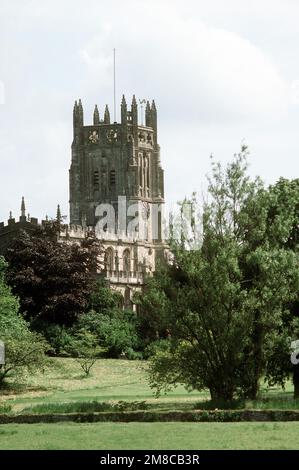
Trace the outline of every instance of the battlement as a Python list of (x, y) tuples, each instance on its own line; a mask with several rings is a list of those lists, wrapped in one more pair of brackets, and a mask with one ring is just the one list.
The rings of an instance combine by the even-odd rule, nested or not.
[(148, 100), (139, 100), (141, 109), (141, 122), (139, 122), (139, 111), (135, 95), (133, 95), (131, 110), (128, 110), (124, 94), (121, 104), (121, 122), (111, 122), (109, 109), (107, 104), (105, 107), (103, 118), (101, 118), (98, 106), (96, 104), (93, 115), (93, 124), (84, 125), (84, 115), (83, 106), (81, 100), (75, 102), (73, 110), (74, 143), (82, 143), (82, 138), (84, 143), (96, 144), (99, 143), (116, 143), (130, 141), (136, 144), (144, 146), (148, 145), (152, 146), (157, 144), (157, 113), (154, 100), (151, 105)]
[[(25, 226), (32, 225), (36, 226), (40, 225), (37, 218), (29, 217), (31, 218), (26, 218), (20, 217), (18, 221), (14, 218), (10, 218), (6, 221), (2, 222), (0, 222), (0, 233), (6, 232), (11, 230), (15, 228), (21, 228), (21, 226)], [(43, 224), (46, 221), (42, 221)]]
[(25, 214), (25, 210), (24, 199), (22, 202), (21, 215), (17, 221), (10, 212), (10, 218), (5, 222), (0, 222), (0, 255), (3, 255), (5, 253), (11, 242), (17, 235), (21, 230), (25, 230), (29, 232), (33, 231), (40, 225), (46, 222), (47, 221), (43, 221), (39, 224), (38, 218), (30, 217), (29, 214), (26, 218)]

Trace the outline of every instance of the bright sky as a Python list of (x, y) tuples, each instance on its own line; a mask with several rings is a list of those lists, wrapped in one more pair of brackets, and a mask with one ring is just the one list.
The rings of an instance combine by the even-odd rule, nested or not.
[(299, 177), (299, 1), (294, 0), (120, 0), (109, 2), (102, 0), (0, 0), (0, 221), (7, 218), (10, 210), (19, 215), (21, 196), (25, 196), (28, 211), (34, 217), (55, 216), (57, 203), (61, 204), (63, 214), (68, 214), (68, 174), (72, 136), (72, 107), (75, 99), (82, 98), (86, 124), (91, 123), (94, 104), (98, 104), (102, 116), (106, 102), (113, 111), (113, 47), (117, 54), (117, 99), (119, 103), (124, 92), (129, 103), (134, 92), (138, 98), (155, 99), (158, 111), (158, 124), (162, 163), (165, 170), (166, 197), (169, 202), (181, 199), (195, 190), (201, 192), (206, 186), (206, 175), (210, 168), (209, 156), (212, 152), (216, 159), (226, 162), (238, 151), (244, 138), (250, 149), (250, 171), (253, 176), (258, 174), (268, 183), (274, 182), (281, 176), (289, 178)]

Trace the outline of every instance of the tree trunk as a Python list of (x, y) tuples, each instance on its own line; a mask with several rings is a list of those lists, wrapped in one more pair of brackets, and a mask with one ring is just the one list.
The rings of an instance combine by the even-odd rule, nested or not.
[(294, 399), (299, 399), (299, 364), (293, 367), (293, 375), (294, 393)]
[(256, 310), (255, 315), (254, 327), (252, 339), (253, 349), (253, 367), (252, 374), (253, 372), (252, 382), (248, 390), (247, 395), (247, 399), (256, 400), (259, 389), (259, 385), (260, 379), (262, 372), (262, 362), (263, 352), (262, 348), (263, 338), (263, 330), (260, 324), (261, 316), (260, 312)]
[(217, 401), (224, 402), (231, 402), (233, 399), (233, 395), (234, 395), (233, 391), (230, 387), (226, 387), (225, 386), (218, 388), (219, 387), (213, 388), (209, 388), (210, 393), (211, 397), (211, 400), (217, 402)]

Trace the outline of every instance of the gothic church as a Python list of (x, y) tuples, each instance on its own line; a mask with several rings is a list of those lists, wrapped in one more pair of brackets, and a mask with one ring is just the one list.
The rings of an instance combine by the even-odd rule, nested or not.
[[(165, 258), (166, 246), (163, 235), (164, 173), (161, 166), (157, 132), (157, 113), (155, 102), (146, 103), (144, 120), (142, 101), (140, 110), (134, 95), (129, 111), (124, 95), (121, 104), (121, 123), (111, 122), (108, 106), (106, 105), (102, 119), (97, 105), (95, 106), (92, 125), (85, 125), (83, 107), (81, 101), (75, 103), (73, 111), (73, 131), (72, 156), (69, 177), (70, 205), (70, 224), (62, 226), (57, 239), (78, 242), (92, 232), (100, 239), (105, 251), (105, 275), (112, 288), (119, 290), (123, 294), (125, 307), (131, 307), (134, 291), (142, 289), (145, 275), (151, 274), (155, 269), (158, 260)], [(21, 228), (28, 231), (38, 224), (37, 219), (25, 215), (25, 204), (23, 198), (20, 217), (17, 222), (11, 214), (7, 224), (0, 222), (0, 253), (4, 254), (7, 246)]]

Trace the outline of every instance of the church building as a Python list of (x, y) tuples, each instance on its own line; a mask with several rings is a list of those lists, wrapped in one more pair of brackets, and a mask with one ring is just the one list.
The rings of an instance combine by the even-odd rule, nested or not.
[[(121, 292), (124, 298), (124, 306), (131, 307), (134, 291), (142, 289), (145, 275), (153, 273), (159, 260), (165, 257), (167, 247), (163, 237), (164, 173), (161, 166), (157, 127), (157, 113), (155, 102), (147, 102), (144, 111), (145, 100), (140, 101), (139, 108), (134, 95), (129, 110), (124, 95), (121, 104), (121, 122), (111, 122), (110, 114), (107, 104), (102, 115), (96, 105), (94, 111), (92, 124), (85, 124), (83, 107), (81, 100), (75, 102), (73, 113), (73, 138), (71, 150), (71, 164), (69, 173), (70, 213), (70, 222), (67, 226), (62, 224), (57, 239), (72, 242), (78, 242), (91, 233), (100, 239), (105, 252), (104, 259), (105, 276), (111, 287)], [(37, 219), (25, 216), (25, 203), (23, 198), (20, 217), (17, 222), (11, 214), (7, 224), (0, 222), (0, 253), (4, 254), (9, 243), (21, 228), (29, 231), (39, 224)]]

